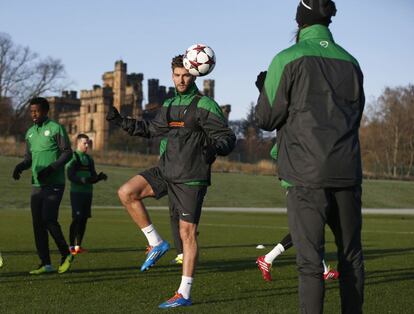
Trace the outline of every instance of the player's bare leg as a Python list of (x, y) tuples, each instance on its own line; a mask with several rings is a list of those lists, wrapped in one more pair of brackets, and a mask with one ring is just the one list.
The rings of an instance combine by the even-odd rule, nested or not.
[(146, 237), (149, 245), (146, 259), (141, 267), (141, 271), (146, 271), (155, 264), (163, 254), (168, 251), (169, 247), (168, 243), (162, 239), (155, 228), (152, 224), (148, 213), (142, 200), (146, 198), (156, 196), (151, 186), (143, 176), (137, 175), (122, 185), (118, 191), (118, 195), (123, 205), (124, 205), (135, 224), (139, 227)]
[(142, 175), (137, 175), (132, 178), (120, 187), (118, 191), (118, 195), (122, 203), (127, 210), (132, 219), (140, 229), (144, 228), (150, 225), (151, 221), (147, 211), (144, 204), (142, 200), (147, 197), (153, 197), (154, 195), (152, 188)]

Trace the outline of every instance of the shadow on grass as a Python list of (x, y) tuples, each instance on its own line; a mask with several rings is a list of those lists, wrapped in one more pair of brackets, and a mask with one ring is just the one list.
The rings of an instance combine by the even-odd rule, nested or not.
[[(121, 267), (96, 267), (85, 269), (76, 269), (76, 260), (70, 272), (62, 275), (53, 274), (38, 276), (31, 276), (26, 272), (0, 272), (0, 282), (5, 283), (18, 282), (30, 280), (33, 281), (54, 280), (62, 278), (69, 283), (78, 284), (82, 284), (96, 282), (114, 281), (122, 279), (137, 278), (144, 274), (148, 279), (160, 277), (175, 277), (181, 273), (181, 267), (177, 265), (167, 265), (159, 264), (145, 273), (141, 273), (139, 269), (140, 265)], [(230, 273), (248, 270), (257, 268), (255, 261), (259, 253), (249, 258), (223, 258), (211, 260), (207, 259), (198, 261), (197, 274), (220, 273)], [(390, 269), (378, 271), (374, 271), (366, 270), (366, 285), (384, 283), (398, 281), (409, 281), (414, 280), (414, 268), (402, 268), (400, 269)], [(368, 249), (364, 250), (365, 260), (368, 260), (393, 256), (407, 256), (407, 253), (414, 253), (414, 248), (391, 248), (387, 249)], [(144, 248), (139, 249), (128, 247), (126, 248), (111, 248), (93, 249), (89, 250), (89, 254), (114, 253), (144, 252)], [(295, 257), (293, 254), (279, 257), (273, 264), (279, 269), (287, 266), (295, 268)], [(237, 244), (233, 245), (202, 246), (201, 250), (217, 250), (233, 248), (251, 248), (253, 244)], [(3, 256), (12, 255), (18, 255), (37, 254), (33, 251), (23, 250), (21, 251), (3, 251)], [(336, 257), (334, 252), (328, 252), (327, 257), (332, 264), (335, 265)]]

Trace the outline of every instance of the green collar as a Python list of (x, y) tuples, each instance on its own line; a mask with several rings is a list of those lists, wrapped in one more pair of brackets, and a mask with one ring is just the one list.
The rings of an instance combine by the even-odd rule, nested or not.
[(83, 152), (79, 151), (81, 150), (76, 149), (76, 153), (78, 153), (80, 155), (84, 155), (87, 153)]
[(34, 123), (34, 125), (37, 129), (41, 128), (46, 125), (47, 125), (50, 120), (47, 116), (46, 118), (40, 125), (36, 123)]
[(328, 40), (333, 42), (334, 41), (331, 33), (328, 27), (318, 24), (314, 24), (316, 25), (309, 26), (301, 30), (299, 36), (299, 41), (301, 41), (311, 39), (323, 39)]
[(189, 86), (189, 87), (184, 93), (180, 93), (175, 90), (175, 94), (176, 96), (180, 95), (185, 96), (183, 95), (188, 95), (192, 96), (198, 94), (199, 92), (199, 91), (195, 83), (193, 83), (193, 84)]

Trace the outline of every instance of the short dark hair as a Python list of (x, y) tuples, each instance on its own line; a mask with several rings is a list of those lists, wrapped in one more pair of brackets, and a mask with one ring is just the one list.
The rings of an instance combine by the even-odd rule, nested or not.
[(77, 135), (76, 140), (79, 141), (79, 140), (84, 139), (89, 140), (89, 138), (86, 134), (82, 133), (81, 133)]
[(181, 54), (182, 55), (178, 55), (172, 58), (171, 65), (173, 71), (176, 68), (182, 68), (184, 67), (183, 62), (183, 55)]
[(48, 112), (49, 110), (49, 103), (47, 99), (42, 97), (34, 97), (36, 98), (32, 98), (29, 103), (31, 104), (29, 105), (39, 105), (42, 110)]

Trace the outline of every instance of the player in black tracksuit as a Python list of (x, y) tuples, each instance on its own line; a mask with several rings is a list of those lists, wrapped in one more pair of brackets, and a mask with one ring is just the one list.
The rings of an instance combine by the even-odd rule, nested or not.
[(229, 126), (218, 104), (208, 97), (201, 95), (195, 83), (195, 78), (184, 68), (182, 56), (176, 56), (172, 62), (172, 76), (176, 89), (176, 96), (166, 100), (153, 120), (138, 120), (122, 117), (114, 107), (110, 108), (107, 118), (133, 136), (151, 137), (158, 136), (164, 137), (166, 142), (165, 150), (161, 152), (159, 166), (145, 171), (132, 178), (119, 189), (118, 195), (134, 221), (141, 229), (147, 238), (150, 248), (141, 271), (146, 271), (168, 250), (169, 246), (161, 237), (151, 222), (142, 200), (147, 197), (154, 197), (159, 198), (167, 194), (169, 198), (170, 214), (179, 217), (179, 231), (183, 246), (184, 259), (182, 280), (177, 295), (161, 305), (175, 305), (177, 301), (182, 305), (191, 305), (190, 292), (198, 254), (197, 235), (197, 227), (199, 222), (203, 200), (210, 182), (211, 172), (211, 166), (217, 155), (225, 156), (233, 150), (236, 138)]
[(322, 259), (324, 255), (324, 228), (327, 223), (333, 231), (338, 251), (338, 269), (340, 273), (340, 286), (342, 313), (362, 313), (364, 282), (364, 269), (361, 238), (362, 219), (361, 212), (361, 188), (362, 176), (361, 155), (359, 141), (359, 128), (364, 106), (363, 75), (358, 63), (354, 58), (334, 41), (328, 27), (332, 16), (336, 11), (335, 4), (330, 0), (302, 0), (298, 7), (296, 19), (299, 27), (297, 43), (276, 55), (268, 69), (264, 83), (259, 79), (257, 84), (261, 91), (256, 109), (256, 115), (259, 126), (263, 129), (269, 131), (277, 130), (278, 160), (278, 174), (280, 179), (289, 184), (287, 202), (289, 227), (293, 242), (297, 252), (297, 263), (299, 274), (299, 290), (300, 308), (302, 313), (323, 313), (324, 285)]
[(71, 183), (70, 195), (72, 211), (72, 223), (71, 223), (69, 236), (70, 242), (70, 250), (73, 255), (85, 252), (85, 251), (81, 246), (86, 229), (87, 221), (91, 216), (91, 210), (93, 195), (93, 184), (95, 184), (102, 180), (106, 180), (107, 176), (102, 171), (98, 174), (96, 173), (95, 164), (93, 159), (88, 153), (89, 145), (90, 141), (88, 136), (82, 133), (77, 136), (76, 145), (76, 149), (73, 153), (72, 158), (66, 166), (68, 178)]

